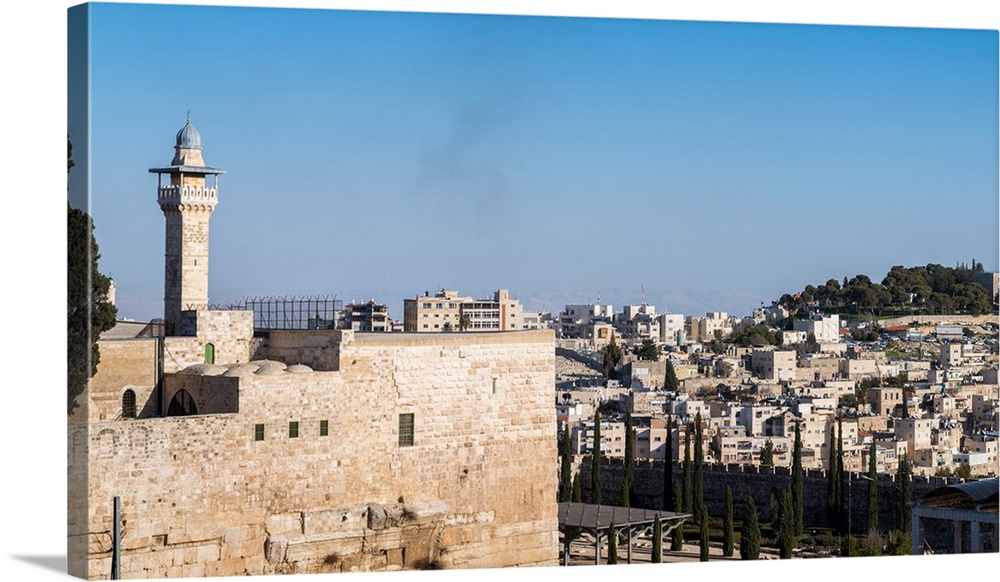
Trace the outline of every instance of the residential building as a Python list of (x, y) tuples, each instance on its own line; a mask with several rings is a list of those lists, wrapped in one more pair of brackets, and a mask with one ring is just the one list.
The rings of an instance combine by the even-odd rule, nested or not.
[[(404, 300), (404, 331), (409, 332), (506, 331), (527, 329), (524, 316), (524, 311), (519, 301), (510, 297), (509, 291), (502, 289), (495, 292), (493, 298), (481, 299), (459, 296), (457, 291), (445, 290), (441, 289), (432, 296), (427, 293), (423, 296)], [(534, 315), (528, 318), (534, 320)]]

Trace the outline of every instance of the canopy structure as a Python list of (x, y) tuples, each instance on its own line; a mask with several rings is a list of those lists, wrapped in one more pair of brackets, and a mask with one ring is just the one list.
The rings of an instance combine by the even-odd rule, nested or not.
[[(911, 507), (911, 538), (913, 542), (913, 553), (965, 553), (996, 552), (998, 547), (998, 532), (1000, 525), (998, 518), (998, 499), (1000, 495), (1000, 478), (990, 478), (938, 487), (926, 494)], [(945, 541), (941, 547), (932, 548), (924, 535), (929, 521), (950, 521), (953, 538), (949, 548)]]
[(680, 526), (690, 514), (627, 507), (566, 502), (560, 502), (558, 509), (559, 528), (564, 540), (564, 565), (568, 564), (569, 545), (574, 534), (587, 533), (594, 537), (595, 551), (595, 563), (600, 564), (602, 540), (608, 539), (612, 524), (618, 536), (627, 538), (628, 563), (632, 562), (632, 547), (635, 539), (651, 531), (657, 515), (661, 518), (663, 540), (667, 538), (673, 529)]

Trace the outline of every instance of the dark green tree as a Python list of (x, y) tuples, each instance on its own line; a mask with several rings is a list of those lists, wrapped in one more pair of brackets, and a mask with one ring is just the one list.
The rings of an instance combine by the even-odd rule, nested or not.
[[(76, 400), (85, 390), (90, 379), (96, 372), (100, 357), (97, 341), (100, 334), (114, 326), (117, 313), (116, 306), (109, 302), (110, 279), (99, 272), (98, 265), (100, 256), (92, 219), (86, 212), (73, 208), (67, 204), (68, 211), (67, 222), (67, 377), (68, 415), (78, 406)], [(70, 157), (69, 166), (73, 165)]]
[(656, 513), (654, 518), (653, 535), (653, 540), (651, 559), (652, 563), (662, 563), (662, 525), (659, 513)]
[(845, 477), (844, 466), (843, 432), (842, 425), (842, 418), (838, 416), (837, 421), (837, 437), (836, 442), (837, 446), (836, 463), (838, 476), (841, 480), (838, 490), (839, 495), (838, 504), (840, 520), (839, 527), (841, 533), (847, 534), (846, 528), (847, 526), (846, 511), (850, 511), (849, 501), (847, 498), (847, 491), (843, 485), (843, 478)]
[(561, 447), (561, 467), (558, 500), (562, 502), (570, 501), (572, 497), (572, 457), (570, 428), (567, 423), (562, 432)]
[(760, 464), (763, 466), (774, 466), (774, 447), (773, 443), (770, 439), (766, 439), (764, 446), (761, 448), (760, 457)]
[[(671, 551), (680, 551), (683, 547), (683, 533), (681, 525), (675, 525), (671, 532)], [(681, 488), (679, 480), (675, 480), (673, 483), (673, 492), (675, 500), (681, 498), (680, 488)]]
[(668, 359), (665, 366), (665, 374), (664, 389), (665, 391), (676, 392), (679, 386), (679, 381), (677, 377), (676, 372), (671, 361)]
[(748, 493), (742, 522), (740, 546), (740, 556), (742, 560), (754, 560), (759, 559), (761, 543), (761, 534), (757, 509), (753, 499), (752, 494)]
[(691, 433), (689, 424), (685, 431), (684, 454), (684, 458), (682, 466), (683, 473), (682, 492), (682, 511), (688, 513), (692, 513), (693, 485), (693, 473), (691, 464), (690, 447)]
[(616, 370), (622, 359), (622, 350), (613, 337), (610, 342), (606, 345), (603, 351), (603, 373), (606, 378), (610, 379), (616, 376)]
[(625, 437), (624, 466), (622, 486), (619, 505), (623, 507), (631, 507), (632, 490), (634, 485), (634, 471), (635, 459), (634, 444), (635, 434), (630, 414), (626, 414)]
[(840, 488), (842, 484), (842, 478), (838, 473), (836, 434), (831, 425), (828, 447), (827, 480), (827, 493), (826, 506), (827, 526), (835, 528), (839, 527), (840, 519)]
[(700, 411), (696, 413), (695, 426), (694, 463), (693, 488), (693, 500), (695, 516), (699, 521), (706, 517), (707, 512), (704, 497), (704, 458), (702, 438), (703, 434), (702, 425), (702, 420)]
[(633, 348), (633, 352), (639, 360), (648, 361), (654, 361), (658, 360), (660, 351), (656, 343), (651, 339), (647, 338)]
[(726, 486), (726, 504), (723, 528), (723, 556), (730, 557), (734, 555), (734, 514), (733, 497), (731, 487)]
[(579, 472), (574, 475), (573, 481), (572, 492), (572, 496), (571, 501), (577, 503), (582, 502), (582, 489)]
[(802, 445), (800, 423), (796, 418), (794, 436), (791, 492), (791, 501), (793, 513), (793, 531), (796, 536), (800, 536), (804, 530), (803, 517), (803, 477), (802, 454)]
[(699, 538), (700, 560), (704, 562), (709, 560), (709, 533), (707, 512), (701, 514), (699, 522)]
[(912, 495), (912, 468), (909, 459), (905, 456), (901, 456), (897, 465), (895, 498), (896, 506), (896, 529), (900, 534), (909, 535), (911, 532), (911, 511), (910, 506)]
[(673, 469), (673, 458), (672, 451), (673, 447), (672, 426), (673, 428), (672, 414), (668, 413), (668, 417), (666, 427), (666, 442), (664, 446), (664, 468), (663, 491), (663, 508), (668, 511), (677, 511), (677, 500), (674, 495), (673, 480), (674, 482)]
[(611, 522), (608, 534), (608, 555), (607, 564), (618, 564), (617, 537), (617, 530), (613, 522)]
[(777, 523), (775, 527), (779, 549), (779, 557), (782, 559), (790, 559), (796, 542), (794, 530), (794, 513), (792, 505), (791, 492), (786, 490), (778, 493), (778, 502)]
[(592, 454), (591, 491), (592, 504), (600, 504), (602, 500), (601, 481), (601, 443), (600, 426), (601, 422), (599, 410), (595, 410), (594, 423), (593, 449)]
[(878, 489), (876, 459), (876, 444), (873, 438), (869, 448), (868, 480), (867, 525), (869, 531), (878, 531)]

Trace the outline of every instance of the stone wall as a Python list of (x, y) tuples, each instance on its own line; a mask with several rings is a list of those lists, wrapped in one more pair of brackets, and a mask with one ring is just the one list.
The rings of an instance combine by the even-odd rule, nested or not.
[(88, 422), (100, 422), (114, 420), (120, 417), (122, 412), (122, 398), (125, 391), (130, 389), (135, 393), (138, 416), (150, 416), (156, 414), (156, 403), (153, 397), (157, 379), (157, 340), (153, 338), (139, 339), (101, 340), (98, 344), (100, 358), (96, 375), (88, 382), (86, 415), (80, 414), (83, 409), (78, 409), (70, 419), (71, 423), (84, 421), (83, 416), (87, 416)]
[[(86, 539), (89, 555), (84, 575), (95, 580), (109, 578), (112, 499), (120, 496), (125, 532), (121, 562), (122, 578), (387, 570), (429, 567), (464, 568), (557, 564), (558, 554), (556, 428), (551, 408), (554, 362), (552, 331), (445, 336), (346, 335), (340, 348), (340, 371), (226, 377), (168, 374), (165, 391), (182, 386), (203, 396), (238, 383), (238, 413), (143, 419), (69, 427), (69, 479), (71, 490), (87, 491), (86, 521), (70, 518), (70, 540)], [(401, 413), (414, 414), (413, 446), (399, 446)], [(70, 496), (76, 515), (80, 515), (79, 496)], [(297, 437), (290, 432), (290, 422), (298, 423)], [(257, 440), (257, 425), (263, 425), (263, 440)]]

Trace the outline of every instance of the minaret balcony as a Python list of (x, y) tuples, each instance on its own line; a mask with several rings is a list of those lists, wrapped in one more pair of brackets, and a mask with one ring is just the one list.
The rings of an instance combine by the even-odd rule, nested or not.
[(187, 185), (171, 185), (158, 187), (158, 202), (161, 206), (165, 205), (186, 204), (209, 204), (214, 206), (218, 201), (217, 192), (217, 188), (205, 186)]

